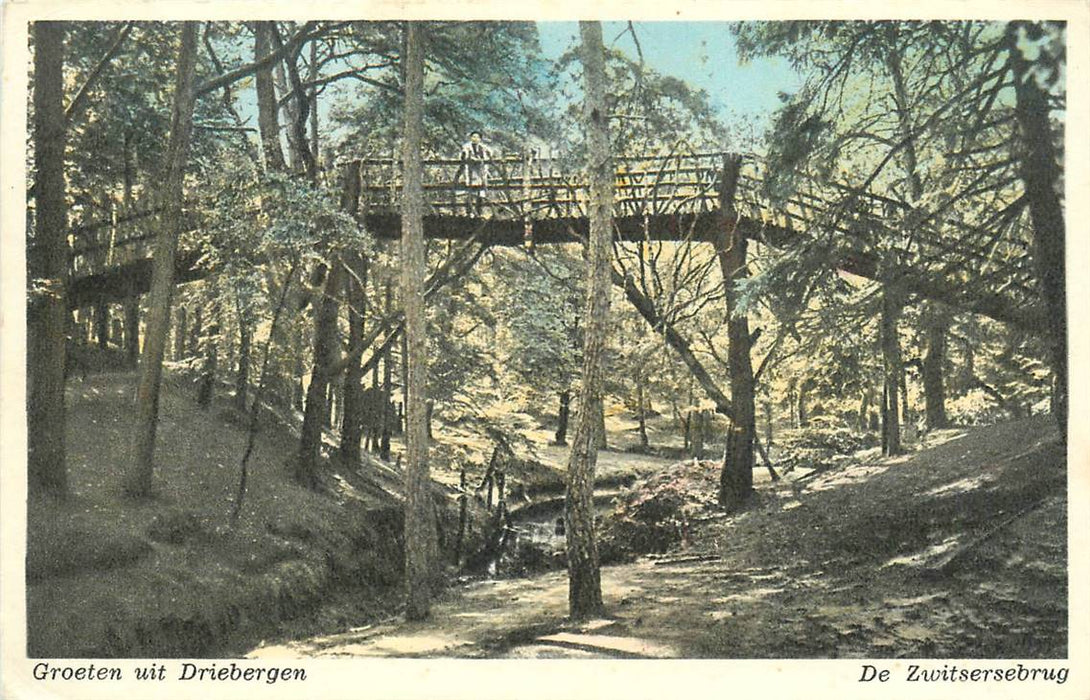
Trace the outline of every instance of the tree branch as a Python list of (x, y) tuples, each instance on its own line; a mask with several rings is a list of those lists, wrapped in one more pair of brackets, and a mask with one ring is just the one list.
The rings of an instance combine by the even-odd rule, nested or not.
[(286, 42), (275, 50), (262, 58), (204, 82), (196, 87), (196, 96), (200, 97), (208, 93), (227, 86), (279, 61), (306, 41), (319, 37), (326, 33), (346, 24), (342, 23), (321, 27), (313, 28), (319, 23), (312, 21), (307, 23)]
[(681, 335), (672, 324), (662, 318), (655, 308), (653, 302), (638, 289), (632, 279), (611, 268), (611, 278), (614, 285), (623, 290), (628, 300), (651, 326), (664, 337), (667, 342), (678, 354), (711, 400), (715, 403), (717, 412), (735, 421), (734, 412), (729, 399), (718, 386), (693, 352), (688, 340)]
[[(363, 364), (362, 371), (366, 374), (379, 359), (387, 347), (391, 347), (405, 327), (403, 313), (398, 312), (382, 320), (357, 346), (350, 348), (347, 355), (321, 369), (321, 374), (328, 378), (336, 375), (345, 370), (350, 362), (358, 358), (381, 337), (385, 335), (384, 341), (372, 354), (368, 361)], [(475, 236), (469, 240), (429, 277), (425, 284), (426, 290), (424, 295), (425, 301), (435, 295), (443, 286), (465, 274), (476, 263), (487, 248), (487, 244), (478, 246), (474, 254), (466, 256), (467, 252), (477, 245)]]
[(71, 122), (86, 103), (91, 88), (106, 67), (116, 56), (135, 25), (135, 21), (129, 21), (119, 30), (117, 35), (110, 47), (90, 72), (87, 78), (65, 110), (65, 119)]

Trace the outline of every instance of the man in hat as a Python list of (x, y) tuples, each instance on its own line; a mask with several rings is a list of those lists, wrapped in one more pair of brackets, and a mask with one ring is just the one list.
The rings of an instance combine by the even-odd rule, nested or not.
[(464, 144), (461, 151), (461, 162), (459, 182), (465, 186), (470, 192), (469, 196), (476, 214), (480, 214), (488, 183), (488, 164), (492, 157), (492, 149), (485, 144), (479, 131), (472, 131), (469, 136), (469, 141)]

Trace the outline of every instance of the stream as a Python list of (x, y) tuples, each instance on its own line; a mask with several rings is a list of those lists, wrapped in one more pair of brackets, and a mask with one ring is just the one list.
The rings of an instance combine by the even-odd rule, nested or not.
[[(558, 520), (562, 521), (565, 504), (565, 496), (559, 496), (536, 502), (510, 511), (510, 518), (515, 531), (516, 541), (524, 541), (547, 546), (563, 546), (565, 536), (562, 527), (558, 529)], [(603, 487), (595, 489), (594, 496), (595, 513), (598, 517), (611, 511), (613, 500), (623, 491), (615, 487)]]
[[(553, 484), (547, 487), (529, 490), (523, 498), (508, 500), (510, 528), (497, 552), (488, 561), (487, 574), (490, 578), (528, 576), (540, 572), (566, 568), (565, 541), (563, 528), (558, 526), (558, 519), (562, 519), (565, 506), (565, 488), (563, 484)], [(594, 494), (595, 515), (601, 517), (611, 511), (614, 498), (641, 478), (654, 473), (673, 463), (676, 459), (614, 450), (601, 450), (598, 454)], [(538, 449), (543, 462), (560, 469), (566, 464), (567, 449), (549, 444)]]
[[(563, 524), (565, 497), (561, 495), (549, 497), (514, 508), (509, 513), (509, 525), (504, 534), (497, 551), (489, 560), (486, 569), (489, 578), (517, 577), (530, 575), (537, 572), (564, 568), (566, 539)], [(601, 517), (611, 511), (614, 499), (623, 491), (614, 483), (596, 488), (594, 495), (594, 506), (596, 517)]]

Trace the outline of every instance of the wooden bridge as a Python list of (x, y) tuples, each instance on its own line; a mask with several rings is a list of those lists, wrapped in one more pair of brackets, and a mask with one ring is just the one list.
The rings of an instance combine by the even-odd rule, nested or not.
[[(758, 161), (720, 152), (614, 158), (614, 237), (620, 241), (671, 241), (679, 243), (710, 243), (722, 225), (737, 225), (746, 236), (774, 247), (806, 241), (827, 251), (837, 268), (868, 278), (898, 281), (907, 291), (945, 301), (1030, 330), (1043, 328), (1025, 240), (1012, 225), (1009, 231), (983, 231), (949, 217), (920, 219), (909, 236), (913, 266), (897, 264), (895, 255), (876, 255), (881, 239), (896, 240), (893, 222), (905, 220), (906, 203), (832, 184), (773, 203), (766, 195)], [(586, 176), (577, 162), (527, 155), (489, 160), (486, 186), (467, 186), (460, 160), (434, 159), (424, 161), (425, 238), (451, 240), (475, 238), (485, 245), (528, 246), (578, 242), (588, 235)], [(155, 210), (115, 212), (108, 220), (74, 226), (68, 297), (71, 309), (115, 301), (145, 293), (150, 287)], [(378, 239), (399, 239), (402, 183), (399, 161), (390, 158), (353, 161), (361, 175), (360, 215), (367, 230)], [(181, 249), (174, 279), (180, 283), (203, 277), (199, 251)], [(188, 228), (199, 228), (199, 203), (190, 207)]]

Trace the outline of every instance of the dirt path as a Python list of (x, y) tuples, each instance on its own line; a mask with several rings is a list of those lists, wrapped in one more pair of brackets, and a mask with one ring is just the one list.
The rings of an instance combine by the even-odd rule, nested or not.
[(1047, 421), (1028, 422), (945, 435), (946, 443), (916, 455), (839, 468), (796, 487), (763, 488), (753, 508), (733, 517), (711, 514), (698, 528), (697, 542), (689, 550), (602, 569), (603, 594), (610, 618), (576, 625), (566, 622), (567, 586), (564, 571), (523, 579), (477, 581), (448, 591), (435, 607), (432, 619), (423, 623), (391, 622), (255, 649), (251, 657), (371, 656), (492, 658), (611, 657), (615, 658), (1058, 657), (1066, 654), (1066, 505), (1063, 454)]
[[(610, 450), (599, 450), (595, 473), (596, 479), (608, 479), (621, 475), (643, 475), (670, 464), (672, 460), (656, 456)], [(537, 447), (538, 456), (548, 465), (564, 470), (566, 467), (571, 448), (549, 444)]]

